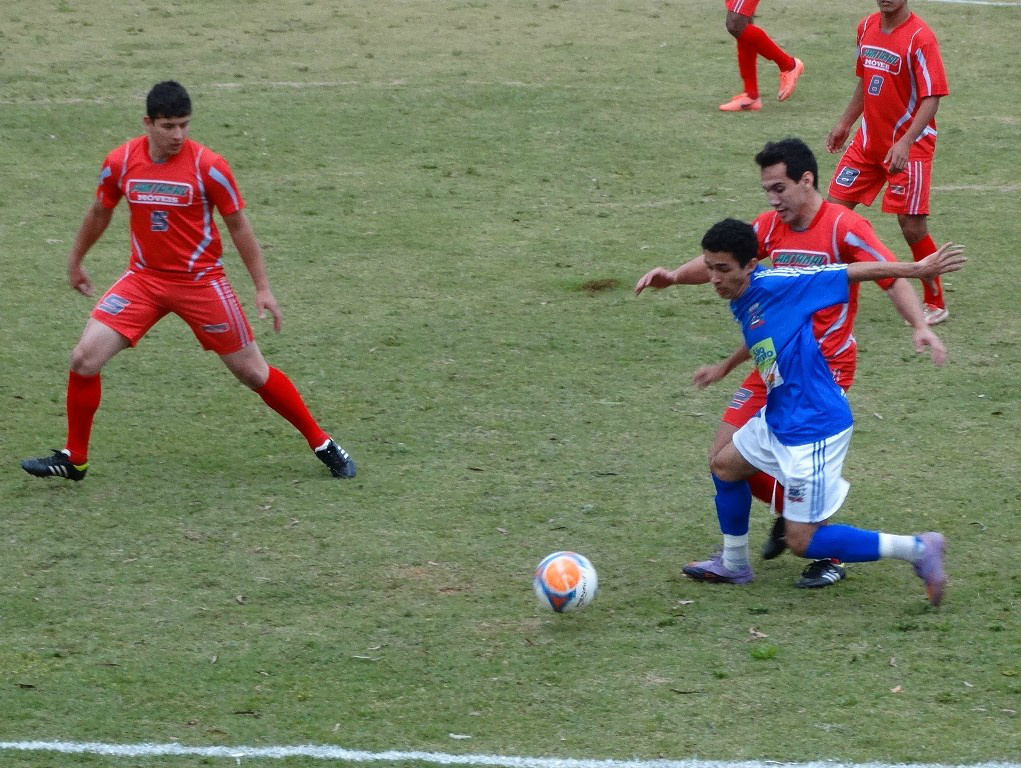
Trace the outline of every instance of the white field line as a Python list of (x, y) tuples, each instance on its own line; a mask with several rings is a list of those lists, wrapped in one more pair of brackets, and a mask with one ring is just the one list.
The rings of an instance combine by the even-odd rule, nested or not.
[(0, 752), (50, 752), (132, 758), (160, 756), (233, 758), (240, 764), (241, 759), (308, 757), (318, 759), (351, 762), (421, 762), (439, 765), (499, 766), (509, 768), (1021, 768), (1021, 763), (992, 762), (955, 766), (939, 764), (910, 764), (817, 762), (787, 763), (767, 761), (657, 760), (622, 760), (547, 758), (465, 754), (461, 755), (432, 752), (400, 751), (370, 752), (323, 745), (253, 747), (249, 746), (225, 746), (191, 747), (175, 743), (110, 744), (104, 743), (48, 741), (24, 741), (20, 742), (0, 742)]

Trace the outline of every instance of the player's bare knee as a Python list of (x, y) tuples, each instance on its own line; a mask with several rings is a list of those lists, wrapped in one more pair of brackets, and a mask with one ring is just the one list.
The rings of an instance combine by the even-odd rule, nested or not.
[(88, 347), (80, 343), (72, 350), (70, 358), (70, 370), (79, 375), (84, 376), (94, 376), (99, 374), (103, 365), (103, 361)]
[(718, 452), (710, 458), (710, 469), (713, 475), (725, 482), (737, 482), (746, 478), (738, 469), (728, 462), (722, 452)]
[(254, 390), (260, 389), (266, 382), (268, 378), (268, 369), (264, 372), (248, 368), (238, 370), (232, 370), (235, 376), (248, 388)]
[(922, 239), (928, 235), (927, 222), (927, 216), (899, 214), (898, 217), (898, 222), (906, 242), (910, 245)]
[(792, 553), (798, 556), (804, 556), (818, 526), (794, 523), (788, 521), (785, 527), (785, 540)]
[(728, 17), (725, 24), (728, 33), (737, 38), (742, 34), (747, 26), (748, 22), (746, 18), (738, 16), (737, 18)]

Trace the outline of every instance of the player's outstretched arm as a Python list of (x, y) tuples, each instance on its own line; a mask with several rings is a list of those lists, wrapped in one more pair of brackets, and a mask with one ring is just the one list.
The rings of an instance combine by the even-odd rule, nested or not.
[(962, 269), (967, 260), (963, 253), (965, 247), (952, 243), (945, 243), (939, 249), (918, 262), (904, 262), (900, 261), (890, 262), (855, 262), (847, 266), (848, 278), (850, 282), (854, 283), (887, 278), (911, 278), (923, 280), (930, 280), (940, 275)]
[(98, 241), (109, 225), (113, 215), (113, 209), (106, 209), (96, 199), (86, 212), (77, 233), (68, 258), (68, 277), (71, 287), (85, 296), (92, 296), (95, 291), (93, 284), (87, 272), (82, 265), (85, 257), (90, 248)]
[(634, 289), (635, 295), (640, 295), (643, 290), (650, 287), (659, 289), (679, 284), (696, 285), (708, 283), (709, 277), (703, 257), (700, 255), (673, 270), (668, 270), (662, 267), (658, 267), (645, 274), (636, 284)]
[(270, 287), (263, 254), (250, 223), (243, 211), (243, 209), (224, 216), (224, 220), (234, 244), (254, 283), (256, 290), (256, 305), (259, 318), (264, 318), (267, 311), (272, 315), (274, 331), (279, 332), (282, 326), (282, 314)]

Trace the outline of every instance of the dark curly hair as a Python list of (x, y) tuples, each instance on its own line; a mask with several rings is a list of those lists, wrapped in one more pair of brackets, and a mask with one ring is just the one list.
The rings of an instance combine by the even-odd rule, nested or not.
[(761, 169), (781, 163), (785, 164), (787, 177), (794, 181), (799, 181), (806, 171), (813, 173), (813, 186), (818, 190), (818, 165), (815, 156), (811, 150), (800, 138), (787, 138), (776, 142), (768, 142), (760, 152), (755, 156), (755, 160)]
[(701, 245), (704, 251), (732, 254), (740, 266), (744, 267), (753, 259), (757, 257), (758, 251), (758, 240), (752, 225), (738, 219), (728, 218), (716, 223), (707, 231), (702, 240)]

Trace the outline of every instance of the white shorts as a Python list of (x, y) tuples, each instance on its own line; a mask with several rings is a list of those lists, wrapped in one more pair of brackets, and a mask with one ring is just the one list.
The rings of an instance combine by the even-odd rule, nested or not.
[(850, 484), (841, 477), (842, 465), (848, 451), (853, 427), (824, 440), (800, 446), (788, 446), (779, 442), (768, 426), (762, 410), (734, 434), (733, 443), (738, 452), (751, 464), (760, 470), (775, 477), (784, 487), (784, 502), (783, 517), (794, 522), (817, 523), (826, 520), (838, 510), (847, 496)]

